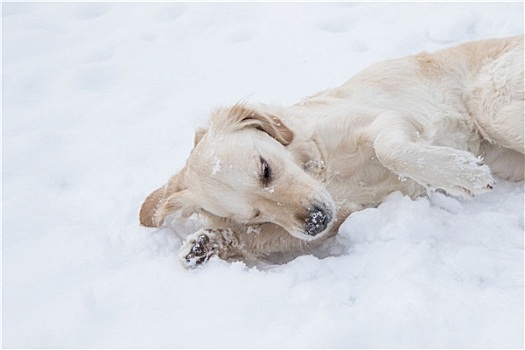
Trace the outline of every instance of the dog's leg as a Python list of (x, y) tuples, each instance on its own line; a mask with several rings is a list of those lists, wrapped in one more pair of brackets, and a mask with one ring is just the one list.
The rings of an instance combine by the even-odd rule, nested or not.
[(524, 144), (524, 66), (523, 38), (514, 38), (506, 47), (514, 47), (483, 67), (473, 85), (467, 105), (474, 120), (484, 138), (492, 143), (523, 154), (525, 153)]
[(187, 268), (194, 268), (207, 262), (212, 257), (217, 256), (223, 259), (226, 259), (232, 256), (238, 255), (238, 240), (237, 238), (231, 229), (218, 229), (204, 228), (206, 229), (201, 229), (187, 237), (180, 249), (179, 256), (181, 258), (183, 265)]
[(469, 152), (446, 147), (423, 144), (419, 139), (419, 135), (415, 127), (408, 121), (396, 112), (387, 112), (380, 115), (372, 125), (373, 144), (377, 158), (388, 169), (402, 177), (406, 176), (423, 185), (442, 189), (455, 196), (471, 196), (485, 192), (493, 188), (494, 182), (489, 168), (478, 158)]
[(313, 241), (305, 241), (292, 236), (281, 227), (271, 224), (264, 224), (253, 226), (238, 225), (235, 229), (231, 228), (219, 229), (204, 228), (194, 233), (187, 237), (180, 249), (179, 255), (183, 265), (187, 268), (194, 268), (204, 264), (212, 257), (216, 257), (226, 260), (230, 258), (239, 258), (244, 261), (250, 262), (254, 262), (262, 257), (275, 253), (282, 253), (292, 255), (306, 253), (322, 244), (328, 238), (336, 234), (340, 222), (333, 226), (333, 231), (323, 238)]

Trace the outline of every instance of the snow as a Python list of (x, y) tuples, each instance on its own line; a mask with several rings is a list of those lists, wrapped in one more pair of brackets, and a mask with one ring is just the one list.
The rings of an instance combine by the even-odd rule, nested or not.
[(212, 176), (217, 174), (217, 173), (221, 171), (221, 166), (222, 162), (219, 158), (215, 157), (214, 160), (214, 164), (212, 170)]
[(395, 192), (379, 207), (355, 213), (346, 220), (336, 238), (314, 252), (281, 265), (268, 260), (255, 266), (213, 259), (203, 268), (185, 271), (177, 257), (182, 238), (195, 231), (196, 223), (172, 221), (169, 228), (151, 229), (138, 226), (138, 211), (144, 198), (183, 165), (191, 149), (194, 131), (216, 107), (241, 101), (292, 104), (313, 93), (337, 85), (374, 62), (427, 50), (434, 50), (470, 40), (523, 33), (523, 3), (88, 3), (3, 3), (3, 228), (3, 347), (10, 348), (158, 348), (272, 348), (361, 348), (524, 347), (523, 243), (524, 223), (523, 183), (515, 184), (498, 179), (493, 191), (464, 202), (434, 191), (429, 198), (411, 200)]

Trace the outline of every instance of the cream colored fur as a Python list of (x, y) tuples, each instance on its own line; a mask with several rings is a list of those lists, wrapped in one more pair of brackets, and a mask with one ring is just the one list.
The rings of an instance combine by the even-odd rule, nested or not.
[(472, 42), (433, 53), (423, 53), (376, 64), (361, 72), (339, 87), (322, 92), (290, 107), (238, 104), (229, 108), (220, 108), (212, 114), (208, 128), (197, 130), (194, 147), (185, 167), (145, 200), (139, 217), (144, 226), (160, 226), (168, 215), (178, 213), (183, 217), (200, 213), (210, 228), (191, 235), (181, 249), (181, 258), (188, 266), (202, 263), (215, 254), (225, 259), (235, 256), (254, 258), (277, 252), (306, 251), (337, 233), (339, 225), (353, 212), (380, 204), (385, 196), (396, 190), (413, 197), (426, 194), (429, 189), (440, 189), (454, 196), (469, 197), (489, 191), (494, 185), (492, 174), (509, 181), (522, 181), (524, 177), (524, 93), (523, 36)]

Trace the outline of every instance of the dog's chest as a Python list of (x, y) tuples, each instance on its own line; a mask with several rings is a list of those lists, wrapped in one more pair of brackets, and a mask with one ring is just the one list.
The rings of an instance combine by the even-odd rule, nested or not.
[(320, 128), (316, 137), (326, 141), (316, 140), (320, 147), (323, 160), (310, 160), (306, 163), (305, 170), (324, 184), (338, 206), (352, 207), (355, 203), (363, 207), (373, 206), (380, 203), (385, 196), (394, 191), (398, 190), (412, 197), (419, 196), (425, 192), (425, 188), (409, 178), (395, 174), (385, 167), (377, 158), (366, 128), (356, 128), (352, 131), (348, 130), (345, 137), (340, 137), (332, 130), (328, 130), (323, 135)]

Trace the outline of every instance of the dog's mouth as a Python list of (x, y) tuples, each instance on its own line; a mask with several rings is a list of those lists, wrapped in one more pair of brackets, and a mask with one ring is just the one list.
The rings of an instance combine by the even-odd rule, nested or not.
[(292, 219), (283, 217), (279, 221), (273, 216), (273, 220), (269, 220), (265, 215), (261, 215), (259, 210), (249, 221), (243, 221), (247, 224), (258, 224), (271, 223), (280, 226), (293, 236), (302, 240), (310, 241), (318, 239), (326, 234), (331, 228), (333, 221), (335, 211), (331, 205), (320, 202), (317, 202), (299, 211), (296, 211), (295, 218)]

